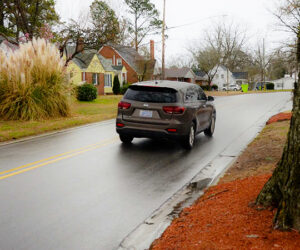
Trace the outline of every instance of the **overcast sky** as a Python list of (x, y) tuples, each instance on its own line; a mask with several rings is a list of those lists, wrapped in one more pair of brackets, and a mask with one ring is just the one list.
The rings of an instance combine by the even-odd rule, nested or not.
[[(166, 21), (168, 27), (172, 27), (180, 25), (194, 23), (186, 26), (168, 31), (169, 38), (167, 41), (166, 49), (167, 61), (175, 57), (179, 54), (182, 55), (187, 54), (187, 49), (190, 45), (198, 42), (204, 35), (204, 30), (209, 29), (214, 22), (222, 21), (227, 22), (233, 21), (241, 26), (242, 28), (247, 30), (249, 46), (255, 44), (258, 39), (266, 38), (267, 47), (272, 48), (276, 47), (286, 34), (281, 32), (277, 32), (278, 28), (276, 25), (277, 21), (271, 13), (275, 8), (277, 0), (186, 0), (166, 0), (167, 4)], [(81, 12), (88, 12), (89, 6), (94, 0), (57, 0), (57, 10), (63, 20), (66, 21), (71, 18), (77, 19)], [(122, 8), (123, 0), (107, 0), (119, 14), (124, 15), (124, 9)], [(156, 57), (159, 58), (161, 51), (161, 37), (154, 37), (156, 44)], [(162, 15), (163, 0), (152, 0)]]

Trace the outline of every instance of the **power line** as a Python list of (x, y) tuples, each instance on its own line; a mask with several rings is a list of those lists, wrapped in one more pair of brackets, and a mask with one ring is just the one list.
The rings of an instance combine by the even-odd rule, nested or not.
[(226, 17), (229, 15), (217, 15), (219, 16), (215, 16), (204, 18), (200, 20), (193, 22), (180, 25), (171, 27), (167, 27), (166, 30), (174, 29), (178, 28), (192, 25), (202, 22), (203, 20), (215, 18), (220, 17)]

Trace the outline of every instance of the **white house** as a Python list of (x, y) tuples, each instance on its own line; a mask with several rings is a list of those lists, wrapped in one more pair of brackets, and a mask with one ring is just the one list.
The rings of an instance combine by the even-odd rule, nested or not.
[(236, 82), (232, 72), (226, 67), (222, 65), (218, 65), (220, 66), (215, 66), (211, 72), (213, 73), (211, 74), (215, 73), (212, 83), (218, 85), (219, 90), (221, 90), (231, 84), (235, 84)]
[(8, 40), (4, 37), (0, 35), (0, 49), (4, 51), (6, 55), (7, 54), (11, 51), (13, 51), (19, 48), (18, 47), (18, 46), (12, 43), (12, 42)]
[(275, 86), (274, 86), (276, 90), (284, 89), (286, 90), (290, 89), (294, 89), (295, 78), (290, 76), (291, 75), (285, 75), (284, 78), (282, 78), (277, 80), (271, 81), (273, 82)]

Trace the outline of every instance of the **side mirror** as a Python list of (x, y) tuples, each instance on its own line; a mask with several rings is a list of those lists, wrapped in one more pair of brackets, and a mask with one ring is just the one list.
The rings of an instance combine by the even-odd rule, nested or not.
[(214, 101), (214, 97), (210, 96), (208, 96), (207, 100), (210, 101)]

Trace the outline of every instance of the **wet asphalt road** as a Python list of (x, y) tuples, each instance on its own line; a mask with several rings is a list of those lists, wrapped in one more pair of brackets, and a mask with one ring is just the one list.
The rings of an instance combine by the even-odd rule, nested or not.
[(275, 93), (271, 94), (249, 95), (217, 98), (215, 102), (217, 109), (217, 120), (215, 136), (210, 139), (201, 134), (197, 138), (195, 148), (189, 153), (172, 142), (143, 139), (135, 139), (132, 146), (126, 147), (121, 144), (115, 132), (114, 121), (109, 121), (23, 142), (16, 143), (0, 147), (0, 250), (19, 249), (115, 249), (124, 237), (186, 183), (235, 139), (250, 128), (258, 120), (271, 109), (284, 106), (290, 99), (290, 93)]

